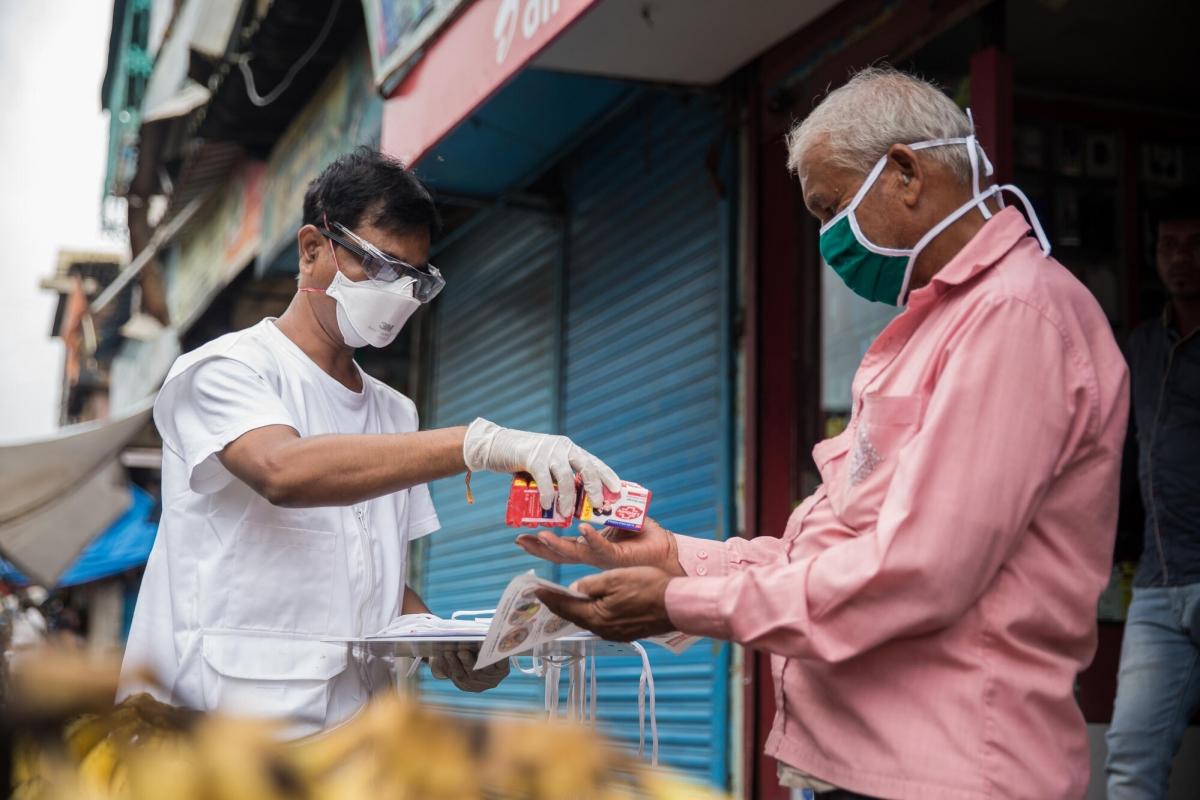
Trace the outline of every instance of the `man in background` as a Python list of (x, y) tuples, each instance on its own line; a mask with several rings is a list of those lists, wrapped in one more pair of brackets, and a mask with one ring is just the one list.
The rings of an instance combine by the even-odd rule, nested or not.
[(1157, 226), (1156, 266), (1169, 298), (1162, 313), (1133, 331), (1128, 350), (1132, 379), (1132, 419), (1138, 447), (1138, 474), (1145, 515), (1143, 552), (1125, 628), (1115, 710), (1107, 738), (1109, 751), (1107, 763), (1109, 797), (1113, 800), (1166, 797), (1171, 764), (1189, 721), (1200, 706), (1200, 540), (1200, 335), (1200, 202), (1179, 199), (1163, 206)]

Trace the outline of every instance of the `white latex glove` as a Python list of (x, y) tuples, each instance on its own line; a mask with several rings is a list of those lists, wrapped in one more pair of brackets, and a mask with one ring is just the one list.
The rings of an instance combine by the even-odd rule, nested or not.
[(505, 659), (477, 671), (472, 667), (478, 656), (478, 646), (474, 647), (461, 647), (456, 650), (445, 650), (432, 657), (429, 661), (429, 667), (434, 678), (441, 680), (449, 679), (462, 691), (477, 693), (496, 687), (509, 673), (509, 660)]
[(603, 507), (603, 486), (614, 492), (620, 489), (620, 478), (602, 461), (576, 445), (566, 436), (542, 434), (504, 428), (479, 417), (469, 427), (464, 442), (464, 460), (469, 470), (509, 473), (528, 472), (538, 484), (542, 507), (548, 510), (554, 503), (554, 483), (558, 484), (558, 512), (565, 517), (573, 514), (576, 501), (574, 478), (576, 473), (581, 475), (584, 490), (594, 506)]

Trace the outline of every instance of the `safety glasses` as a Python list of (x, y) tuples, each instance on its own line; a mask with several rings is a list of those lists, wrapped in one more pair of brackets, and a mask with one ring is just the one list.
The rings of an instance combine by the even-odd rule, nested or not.
[(385, 254), (375, 246), (336, 221), (331, 224), (326, 220), (327, 227), (318, 229), (322, 235), (358, 258), (367, 276), (373, 280), (390, 283), (403, 277), (415, 280), (414, 297), (422, 303), (428, 303), (444, 288), (445, 281), (439, 270), (431, 264), (421, 268), (391, 257)]

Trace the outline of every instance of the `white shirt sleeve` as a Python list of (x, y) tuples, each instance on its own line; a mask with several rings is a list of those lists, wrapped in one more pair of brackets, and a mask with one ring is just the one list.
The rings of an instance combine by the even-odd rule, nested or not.
[(409, 494), (410, 510), (409, 537), (410, 541), (417, 539), (434, 532), (440, 528), (440, 522), (436, 513), (427, 483), (411, 487)]
[(190, 489), (198, 494), (210, 494), (223, 488), (234, 478), (216, 457), (225, 446), (251, 430), (272, 425), (285, 425), (298, 430), (296, 422), (270, 384), (249, 366), (235, 359), (218, 357), (207, 360), (168, 380), (155, 402), (154, 420), (165, 445), (185, 461)]

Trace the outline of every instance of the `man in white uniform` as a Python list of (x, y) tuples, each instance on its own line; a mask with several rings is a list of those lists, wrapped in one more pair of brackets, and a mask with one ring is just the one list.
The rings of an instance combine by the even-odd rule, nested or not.
[[(553, 482), (564, 488), (557, 500), (564, 511), (575, 504), (574, 474), (598, 503), (602, 484), (617, 490), (619, 479), (605, 464), (563, 437), (505, 429), (480, 418), (467, 427), (420, 431), (413, 401), (364, 373), (352, 358), (356, 347), (388, 345), (420, 304), (432, 300), (444, 283), (427, 256), (441, 222), (429, 192), (402, 164), (364, 147), (333, 162), (307, 188), (299, 239), (299, 289), (284, 315), (223, 336), (177, 359), (157, 398), (153, 415), (163, 441), (162, 519), (142, 584), (125, 657), (127, 679), (120, 695), (149, 690), (164, 702), (288, 720), (291, 735), (311, 733), (343, 720), (389, 683), (388, 666), (321, 639), (374, 633), (398, 615), (429, 610), (405, 581), (408, 543), (440, 527), (425, 483), (469, 470), (530, 471), (544, 489), (543, 507), (554, 503)], [(434, 664), (436, 677), (449, 677), (465, 691), (494, 687), (507, 673), (506, 665), (472, 672), (472, 659), (451, 654)], [(163, 689), (136, 684), (134, 667), (151, 667)]]

